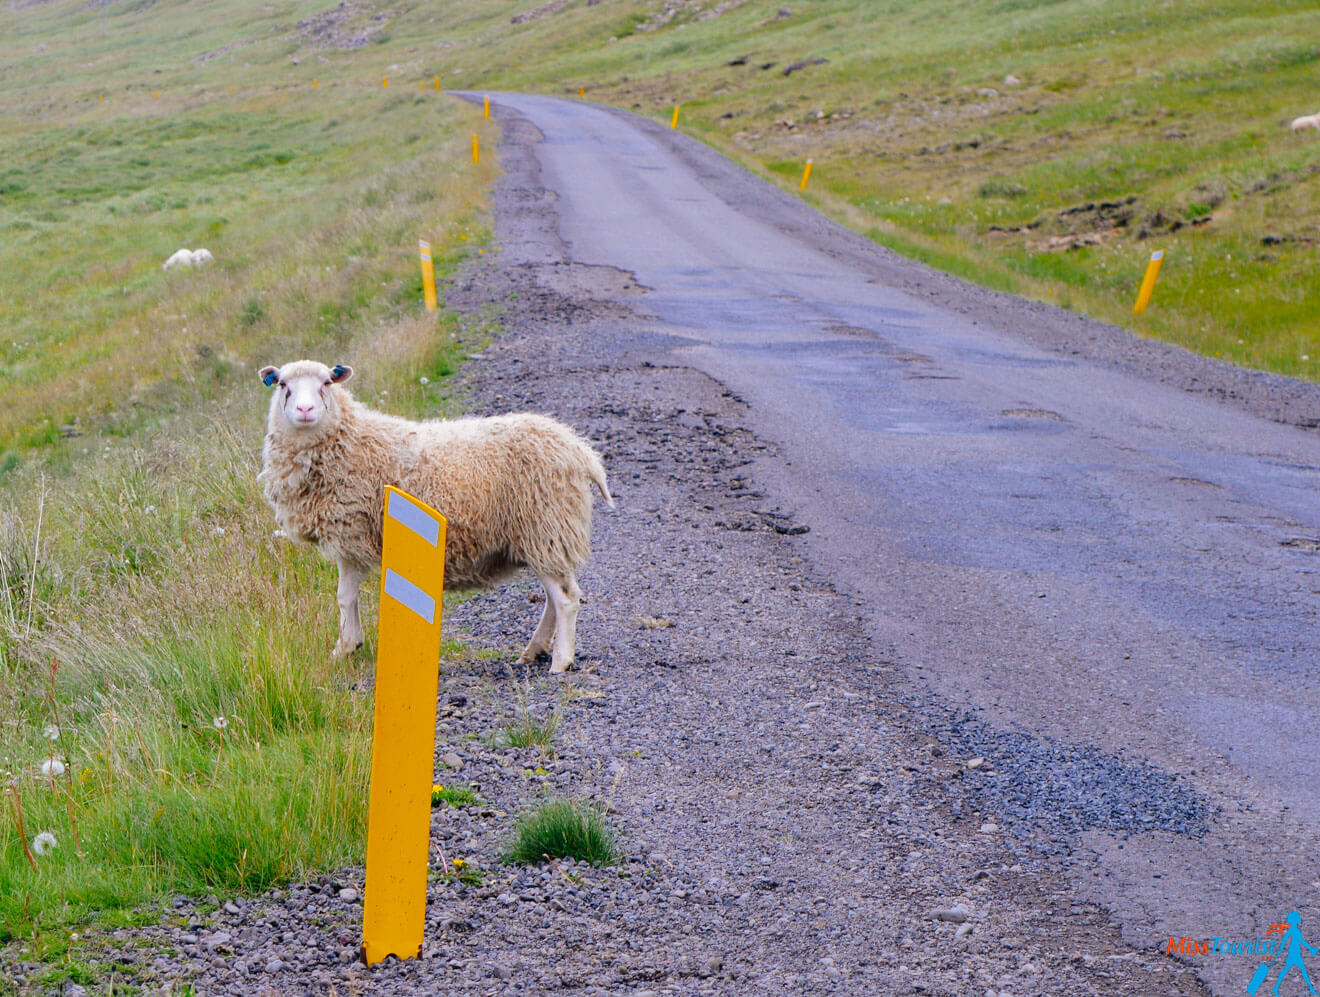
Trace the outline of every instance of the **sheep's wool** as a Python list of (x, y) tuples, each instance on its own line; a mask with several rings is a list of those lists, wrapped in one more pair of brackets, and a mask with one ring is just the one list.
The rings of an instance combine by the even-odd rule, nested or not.
[(326, 417), (316, 427), (298, 431), (288, 425), (276, 396), (272, 401), (260, 480), (280, 528), (293, 538), (316, 543), (325, 555), (365, 570), (380, 563), (384, 485), (397, 486), (437, 509), (448, 519), (445, 580), (447, 589), (486, 588), (524, 567), (558, 578), (571, 578), (588, 558), (593, 482), (608, 499), (603, 465), (595, 451), (568, 427), (540, 415), (522, 414), (417, 423), (376, 412), (357, 402), (346, 388), (336, 385), (326, 388)]

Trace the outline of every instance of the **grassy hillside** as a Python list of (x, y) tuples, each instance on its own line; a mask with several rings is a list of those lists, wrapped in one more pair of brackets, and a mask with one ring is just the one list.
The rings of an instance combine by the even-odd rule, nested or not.
[[(489, 86), (524, 86), (573, 95), (584, 84), (590, 98), (619, 104), (667, 121), (673, 104), (683, 104), (680, 126), (794, 190), (807, 157), (815, 161), (807, 198), (885, 245), (988, 285), (1051, 301), (1235, 362), (1313, 379), (1320, 375), (1319, 296), (1314, 278), (1320, 227), (1320, 132), (1291, 133), (1291, 118), (1320, 110), (1320, 10), (1306, 2), (1007, 0), (979, 3), (839, 0), (571, 4), (523, 25), (491, 24), (453, 59), (463, 75)], [(1154, 305), (1136, 320), (1131, 307), (1147, 261), (1155, 248), (1167, 250)]]
[[(361, 861), (371, 699), (355, 690), (372, 672), (369, 651), (344, 664), (329, 661), (336, 623), (333, 567), (278, 538), (255, 481), (268, 392), (255, 378), (259, 365), (307, 356), (355, 364), (357, 394), (391, 411), (414, 415), (455, 404), (444, 383), (478, 331), (422, 309), (417, 238), (432, 240), (441, 276), (488, 241), (484, 196), (494, 163), (472, 164), (470, 134), (489, 134), (478, 113), (412, 78), (384, 87), (376, 64), (365, 59), (366, 75), (316, 80), (319, 46), (296, 26), (316, 5), (113, 3), (87, 6), (82, 0), (0, 8), (0, 618), (0, 942), (13, 938), (67, 970), (71, 925), (98, 913), (112, 918), (166, 892), (230, 893)], [(203, 270), (163, 272), (161, 262), (178, 247), (209, 247), (216, 262)], [(42, 832), (58, 843), (45, 855), (33, 844)]]

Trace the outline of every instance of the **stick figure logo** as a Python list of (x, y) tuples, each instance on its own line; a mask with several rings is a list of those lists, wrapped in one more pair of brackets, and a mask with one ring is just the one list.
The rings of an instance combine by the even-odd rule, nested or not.
[(1275, 955), (1272, 959), (1259, 965), (1247, 987), (1247, 993), (1254, 997), (1281, 954), (1285, 958), (1272, 991), (1273, 997), (1279, 997), (1281, 982), (1292, 969), (1298, 970), (1311, 995), (1317, 994), (1309, 976), (1302, 954), (1302, 949), (1308, 950), (1312, 956), (1320, 954), (1320, 950), (1305, 942), (1300, 927), (1300, 914), (1294, 910), (1287, 917), (1287, 924), (1273, 924), (1266, 933), (1267, 937), (1281, 935)]

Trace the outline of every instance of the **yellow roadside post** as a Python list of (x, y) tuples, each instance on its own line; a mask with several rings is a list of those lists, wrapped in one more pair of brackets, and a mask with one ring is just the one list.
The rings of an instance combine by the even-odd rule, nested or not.
[(371, 966), (392, 954), (402, 959), (420, 956), (424, 933), (439, 652), (440, 648), (446, 521), (442, 515), (397, 488), (386, 486), (382, 565), (363, 927), (363, 958)]
[(671, 129), (677, 129), (681, 104), (674, 107), (671, 123)]
[(585, 93), (585, 85), (579, 87), (579, 96), (580, 98), (584, 97)]
[(315, 89), (319, 89), (319, 80), (314, 78), (313, 83), (314, 90)]
[(479, 164), (479, 140), (478, 136), (474, 134), (472, 137), (472, 157), (474, 165)]
[(388, 80), (387, 76), (382, 76), (382, 88), (388, 87)]
[(808, 159), (800, 182), (800, 190), (805, 191), (812, 169), (812, 160)]
[(484, 118), (489, 119), (490, 115), (490, 103), (489, 96), (485, 96), (483, 103)]
[(438, 74), (434, 75), (434, 90), (438, 92), (440, 90), (440, 86)]
[(1144, 313), (1150, 300), (1162, 264), (1163, 250), (1152, 252), (1133, 311), (1133, 315), (1139, 315)]
[(427, 240), (419, 240), (419, 246), (425, 303), (427, 311), (435, 310), (437, 306), (433, 269), (433, 263), (430, 244)]

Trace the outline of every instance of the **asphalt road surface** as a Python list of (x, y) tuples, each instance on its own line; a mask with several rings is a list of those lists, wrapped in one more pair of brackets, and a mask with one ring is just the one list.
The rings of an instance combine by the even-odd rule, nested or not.
[[(492, 94), (497, 115), (517, 113), (539, 128), (542, 179), (557, 198), (559, 233), (575, 262), (627, 270), (647, 290), (628, 304), (682, 344), (683, 359), (749, 402), (759, 432), (779, 448), (757, 471), (791, 499), (813, 561), (839, 589), (864, 598), (878, 642), (910, 678), (917, 706), (956, 748), (993, 757), (1001, 773), (998, 807), (1068, 872), (1081, 894), (1109, 906), (1132, 945), (1163, 951), (1170, 937), (1255, 939), (1296, 909), (1308, 941), (1320, 944), (1320, 629), (1316, 626), (1320, 587), (1320, 389), (1243, 371), (1134, 338), (1062, 311), (973, 288), (876, 248), (676, 132), (587, 102)], [(1240, 993), (1259, 959), (1213, 954), (1192, 957), (1215, 992)]]

